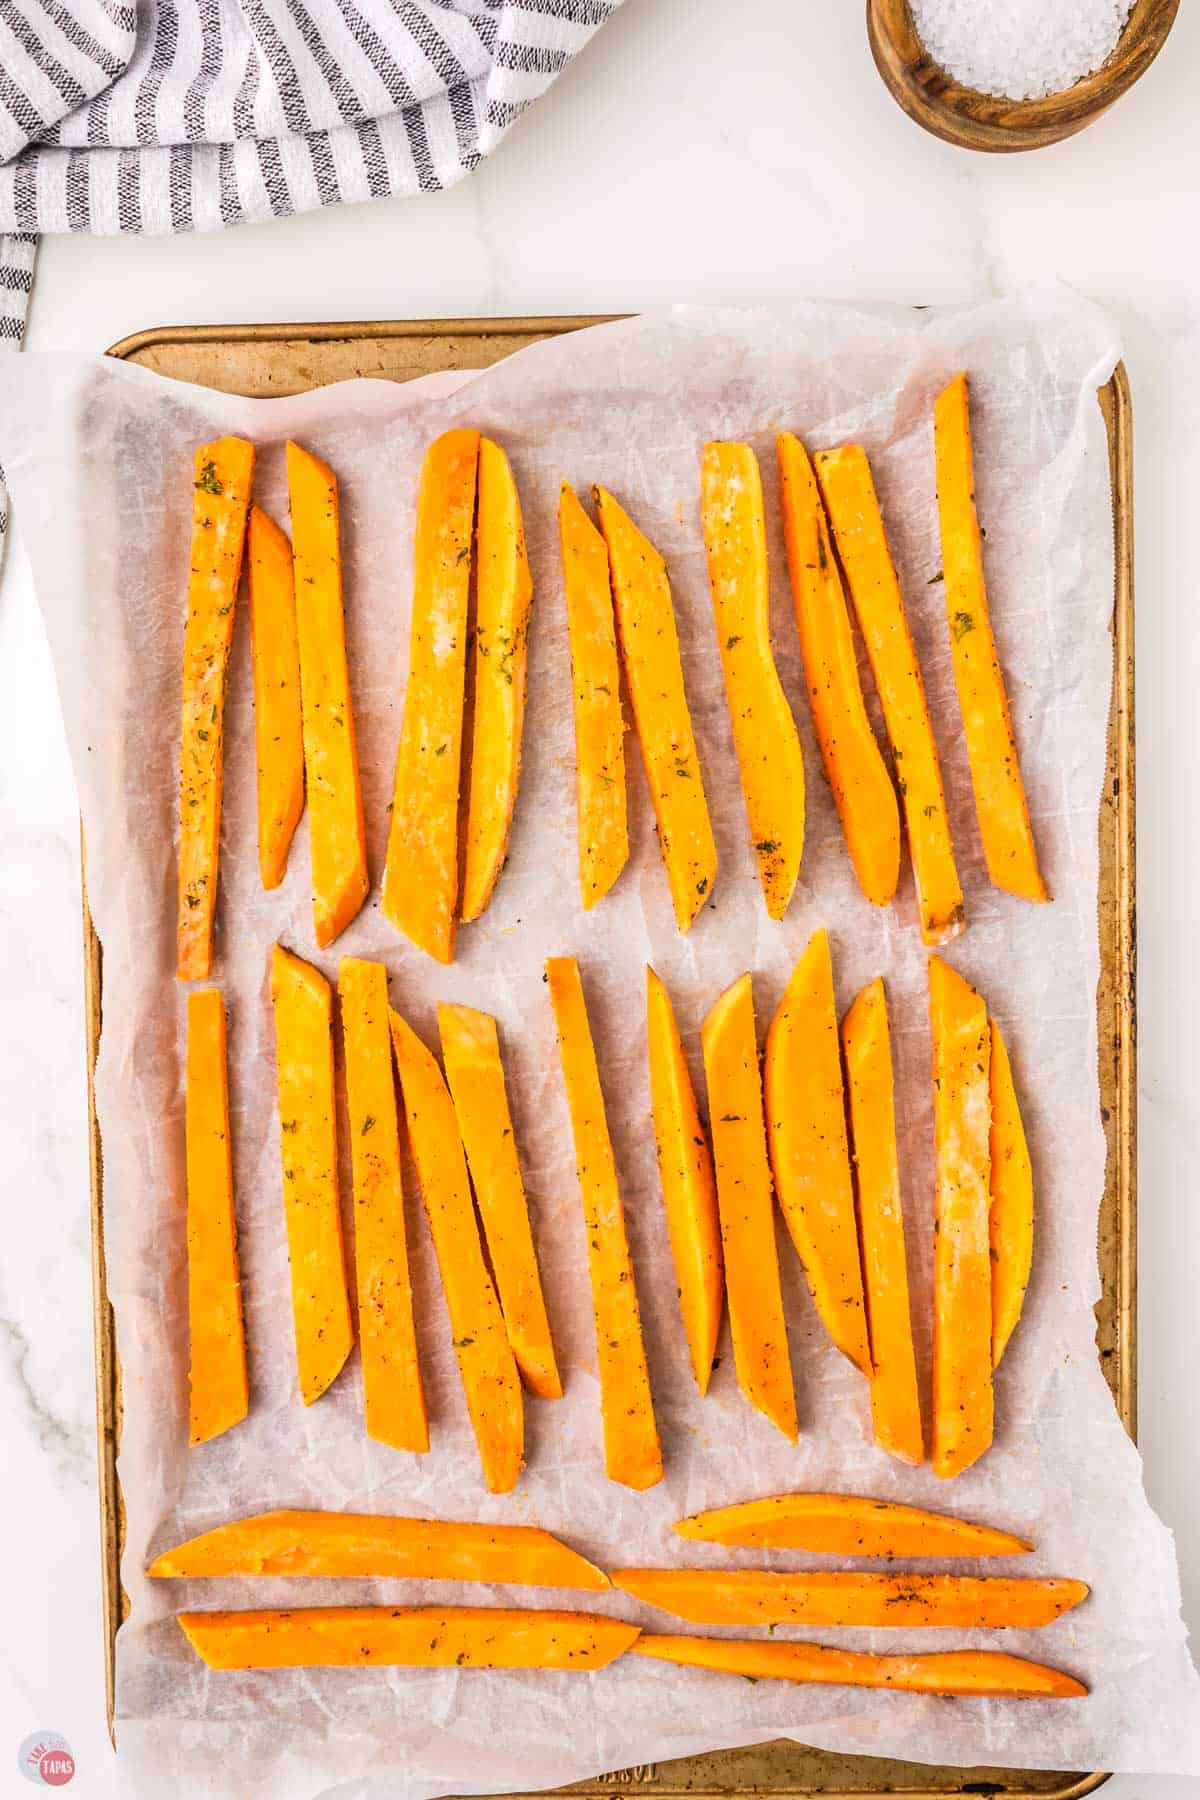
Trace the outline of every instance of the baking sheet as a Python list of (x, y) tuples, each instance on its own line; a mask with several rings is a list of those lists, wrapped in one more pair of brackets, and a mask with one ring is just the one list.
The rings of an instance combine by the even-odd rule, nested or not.
[[(486, 1786), (539, 1785), (627, 1761), (785, 1733), (842, 1749), (1048, 1766), (1190, 1767), (1193, 1703), (1168, 1537), (1152, 1523), (1091, 1348), (1096, 1203), (1104, 1159), (1095, 1105), (1095, 823), (1109, 682), (1107, 476), (1092, 388), (1110, 372), (1117, 345), (1100, 315), (1063, 297), (943, 315), (802, 308), (788, 314), (679, 313), (538, 347), (434, 406), (416, 390), (360, 385), (267, 406), (167, 390), (145, 377), (73, 359), (16, 383), (8, 432), (80, 767), (94, 915), (122, 987), (108, 999), (99, 1091), (107, 1161), (110, 1274), (130, 1404), (121, 1471), (131, 1506), (126, 1576), (135, 1616), (121, 1637), (120, 1751), (157, 1765), (162, 1742), (248, 1747), (236, 1711), (320, 1694), (337, 1712), (320, 1748), (291, 1732), (303, 1777), (266, 1721), (250, 1761), (270, 1792), (319, 1793), (323, 1767), (351, 1776), (367, 1761), (405, 1771), (378, 1793), (478, 1789), (479, 1744), (488, 1744)], [(364, 1442), (354, 1375), (305, 1418), (292, 1398), (265, 985), (265, 946), (276, 929), (303, 952), (309, 941), (302, 837), (282, 900), (254, 893), (252, 793), (232, 773), (252, 766), (248, 692), (237, 689), (229, 723), (223, 907), (242, 926), (217, 969), (233, 1008), (235, 1121), (256, 1410), (241, 1432), (186, 1458), (182, 1422), (180, 1121), (170, 937), (179, 569), (185, 565), (186, 455), (198, 436), (240, 426), (268, 443), (291, 429), (336, 463), (346, 504), (350, 624), (367, 804), (379, 866), (402, 680), (409, 538), (419, 452), (431, 431), (468, 416), (504, 439), (523, 485), (540, 603), (533, 641), (531, 744), (512, 858), (491, 912), (452, 971), (436, 972), (365, 917), (337, 948), (387, 954), (397, 999), (425, 1027), (433, 993), (489, 1005), (501, 1015), (522, 1103), (518, 1123), (572, 1392), (559, 1408), (532, 1408), (531, 1469), (511, 1501), (482, 1499), (437, 1300), (430, 1296), (424, 1345), (441, 1426), (424, 1469)], [(628, 1019), (647, 951), (678, 995), (686, 1026), (748, 961), (764, 1018), (813, 923), (832, 926), (842, 1001), (879, 968), (892, 988), (918, 1295), (926, 1292), (928, 1128), (921, 955), (907, 918), (872, 913), (853, 888), (802, 711), (810, 774), (810, 833), (801, 893), (781, 928), (761, 919), (730, 753), (695, 520), (695, 446), (706, 434), (749, 435), (761, 444), (770, 492), (770, 433), (795, 425), (815, 444), (861, 434), (873, 450), (938, 717), (954, 718), (940, 609), (927, 409), (935, 384), (962, 361), (971, 368), (979, 412), (980, 487), (1000, 643), (1046, 646), (1037, 660), (1010, 655), (1033, 800), (1057, 905), (1038, 915), (984, 889), (964, 766), (944, 729), (949, 795), (974, 924), (954, 958), (988, 995), (1014, 1043), (1038, 1164), (1043, 1229), (1032, 1308), (1001, 1374), (1001, 1440), (983, 1466), (948, 1489), (890, 1466), (864, 1441), (865, 1395), (822, 1340), (796, 1282), (792, 1285), (803, 1442), (792, 1452), (737, 1403), (728, 1356), (705, 1407), (689, 1396), (647, 1137), (640, 1037)], [(1005, 1641), (1076, 1668), (1098, 1686), (1090, 1701), (1055, 1710), (767, 1689), (635, 1664), (560, 1691), (565, 1678), (411, 1676), (218, 1677), (196, 1670), (138, 1573), (143, 1551), (255, 1505), (319, 1502), (540, 1520), (604, 1559), (669, 1560), (671, 1517), (739, 1494), (822, 1482), (958, 1506), (1037, 1535), (1042, 1569), (1098, 1576), (1095, 1599), (1051, 1631)], [(559, 475), (612, 485), (661, 544), (671, 565), (723, 863), (710, 912), (682, 944), (674, 935), (639, 779), (634, 780), (635, 860), (612, 899), (585, 921), (575, 905), (568, 696), (554, 566), (553, 497)], [(584, 957), (626, 1183), (668, 1459), (668, 1482), (642, 1500), (607, 1486), (600, 1474), (575, 1189), (539, 959), (564, 948)], [(785, 685), (798, 694), (794, 635), (778, 590), (777, 634)], [(262, 461), (267, 500), (280, 500), (278, 450)], [(71, 647), (101, 638), (115, 653), (81, 663)], [(88, 523), (87, 545), (63, 538), (69, 517)], [(514, 1691), (527, 1708), (514, 1743)], [(137, 1720), (170, 1712), (170, 1730)]]

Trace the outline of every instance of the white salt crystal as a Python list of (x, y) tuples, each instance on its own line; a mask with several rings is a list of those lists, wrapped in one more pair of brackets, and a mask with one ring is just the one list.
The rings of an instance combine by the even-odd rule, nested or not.
[(1098, 68), (1115, 48), (1131, 10), (1131, 0), (989, 0), (910, 0), (912, 18), (925, 49), (935, 62), (962, 84), (987, 94), (1023, 99), (1059, 92)]

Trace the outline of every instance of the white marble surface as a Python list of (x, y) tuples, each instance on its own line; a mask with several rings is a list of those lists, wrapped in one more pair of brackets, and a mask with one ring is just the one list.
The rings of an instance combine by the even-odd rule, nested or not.
[[(1053, 273), (1105, 304), (1120, 318), (1134, 395), (1136, 428), (1140, 826), (1141, 1432), (1150, 1498), (1178, 1533), (1187, 1618), (1200, 1633), (1200, 1395), (1196, 1383), (1200, 1224), (1192, 1156), (1200, 1157), (1200, 1010), (1195, 1006), (1200, 900), (1194, 839), (1200, 784), (1196, 732), (1200, 647), (1200, 243), (1194, 226), (1200, 150), (1193, 117), (1200, 62), (1200, 10), (1184, 8), (1162, 59), (1111, 116), (1066, 145), (1016, 158), (981, 158), (936, 144), (900, 115), (875, 77), (855, 0), (798, 8), (785, 0), (696, 9), (685, 0), (629, 0), (573, 68), (464, 187), (416, 202), (386, 203), (193, 241), (51, 241), (42, 250), (29, 344), (95, 350), (142, 326), (178, 322), (628, 310), (684, 299), (749, 303), (799, 294), (942, 301), (1002, 291)], [(17, 530), (0, 594), (0, 980), (7, 1028), (0, 1034), (0, 1150), (8, 1243), (0, 1264), (0, 1434), (7, 1478), (0, 1499), (0, 1794), (27, 1792), (14, 1764), (20, 1740), (40, 1727), (65, 1732), (79, 1764), (71, 1792), (90, 1799), (117, 1793), (103, 1723), (75, 804), (50, 670)], [(1200, 1780), (1154, 1781), (1154, 1800), (1197, 1800)], [(1149, 1784), (1125, 1776), (1108, 1788), (1114, 1800), (1149, 1800)]]

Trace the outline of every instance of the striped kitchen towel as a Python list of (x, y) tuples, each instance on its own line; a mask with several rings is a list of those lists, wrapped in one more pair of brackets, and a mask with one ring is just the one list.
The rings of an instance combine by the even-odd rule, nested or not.
[[(376, 197), (435, 191), (459, 180), (494, 147), (520, 113), (545, 90), (622, 0), (135, 0), (0, 0), (0, 347), (19, 348), (39, 235), (46, 232), (167, 233), (208, 229)], [(8, 515), (0, 487), (0, 532)]]

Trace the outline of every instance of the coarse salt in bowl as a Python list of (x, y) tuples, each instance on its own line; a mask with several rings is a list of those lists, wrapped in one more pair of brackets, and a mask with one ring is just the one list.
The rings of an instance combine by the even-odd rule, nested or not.
[(1064, 91), (1100, 67), (1116, 47), (1132, 10), (1132, 0), (1004, 0), (999, 6), (991, 0), (909, 0), (913, 22), (929, 56), (954, 79), (977, 92), (1019, 100), (1038, 98)]

